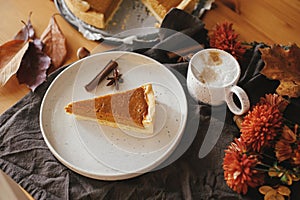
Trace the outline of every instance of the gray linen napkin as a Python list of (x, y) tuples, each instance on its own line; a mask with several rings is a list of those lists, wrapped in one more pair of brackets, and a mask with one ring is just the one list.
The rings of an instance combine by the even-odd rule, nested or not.
[(222, 165), (223, 150), (229, 144), (233, 137), (232, 132), (236, 132), (237, 128), (231, 124), (225, 124), (224, 131), (216, 146), (206, 158), (202, 159), (198, 159), (198, 152), (202, 141), (209, 123), (213, 120), (213, 123), (224, 123), (216, 119), (211, 119), (203, 115), (200, 122), (200, 128), (193, 144), (183, 156), (171, 165), (157, 171), (147, 173), (138, 177), (127, 180), (119, 181), (100, 181), (87, 178), (76, 173), (67, 168), (56, 159), (51, 153), (44, 141), (39, 126), (39, 115), (40, 105), (44, 94), (51, 82), (62, 70), (62, 68), (50, 75), (47, 81), (38, 88), (35, 93), (31, 92), (3, 114), (0, 118), (0, 168), (18, 183), (36, 199), (239, 199), (238, 195), (232, 192), (226, 185), (223, 179)]

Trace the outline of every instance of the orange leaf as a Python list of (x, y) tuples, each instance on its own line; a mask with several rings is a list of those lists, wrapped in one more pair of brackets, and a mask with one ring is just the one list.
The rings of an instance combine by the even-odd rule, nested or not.
[(2, 87), (10, 78), (12, 76), (18, 71), (21, 62), (24, 55), (28, 48), (28, 41), (20, 40), (12, 40), (0, 46), (0, 87)]
[(295, 43), (287, 49), (279, 45), (275, 45), (270, 48), (263, 48), (259, 50), (262, 54), (262, 58), (265, 64), (264, 68), (261, 71), (261, 73), (270, 79), (279, 80), (280, 84), (276, 90), (277, 93), (282, 96), (287, 96), (293, 98), (300, 97), (300, 49)]
[(41, 40), (45, 46), (44, 45), (43, 52), (46, 53), (51, 59), (52, 65), (56, 68), (60, 67), (62, 65), (67, 53), (66, 46), (66, 40), (57, 23), (54, 17), (56, 15), (53, 15), (50, 20), (48, 26), (42, 34), (41, 39)]

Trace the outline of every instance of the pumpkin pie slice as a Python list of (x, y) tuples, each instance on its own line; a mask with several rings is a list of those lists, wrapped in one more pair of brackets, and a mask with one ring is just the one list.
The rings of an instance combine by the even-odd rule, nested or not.
[(122, 129), (135, 131), (136, 132), (151, 134), (153, 133), (153, 128), (155, 108), (155, 99), (153, 90), (151, 84), (147, 84), (127, 91), (101, 96), (91, 99), (84, 100), (72, 102), (65, 107), (65, 111), (70, 114), (74, 115), (79, 119), (93, 120), (98, 122), (99, 124), (114, 127), (118, 127)]

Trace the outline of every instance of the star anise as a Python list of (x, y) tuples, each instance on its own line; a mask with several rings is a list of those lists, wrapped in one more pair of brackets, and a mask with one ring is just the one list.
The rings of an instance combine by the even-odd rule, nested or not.
[(121, 74), (120, 74), (118, 69), (116, 67), (113, 71), (113, 77), (106, 77), (108, 78), (106, 79), (110, 81), (105, 85), (108, 86), (114, 85), (117, 91), (119, 88), (119, 82), (122, 82), (121, 76), (123, 75)]

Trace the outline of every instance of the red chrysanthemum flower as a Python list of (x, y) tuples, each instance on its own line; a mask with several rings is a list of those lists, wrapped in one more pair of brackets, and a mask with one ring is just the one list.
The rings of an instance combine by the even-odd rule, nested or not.
[(224, 162), (223, 160), (224, 177), (228, 186), (232, 189), (238, 193), (246, 194), (248, 190), (248, 186), (252, 187), (256, 187), (263, 184), (264, 180), (263, 174), (259, 171), (255, 169), (258, 162), (257, 156), (253, 155), (247, 155), (247, 147), (245, 143), (240, 138), (234, 140), (236, 141), (231, 143), (231, 144), (225, 152)]
[(240, 36), (234, 32), (236, 31), (232, 28), (233, 24), (228, 22), (224, 22), (221, 24), (217, 23), (213, 30), (212, 34), (210, 34), (210, 47), (217, 48), (225, 51), (233, 55), (236, 59), (241, 59), (244, 54), (246, 51), (246, 47), (242, 46), (240, 41), (238, 41), (238, 36)]
[(244, 117), (244, 121), (242, 123), (241, 133), (241, 137), (248, 147), (255, 151), (259, 152), (265, 147), (270, 147), (272, 142), (282, 128), (282, 114), (277, 107), (269, 104), (256, 104), (248, 114)]

